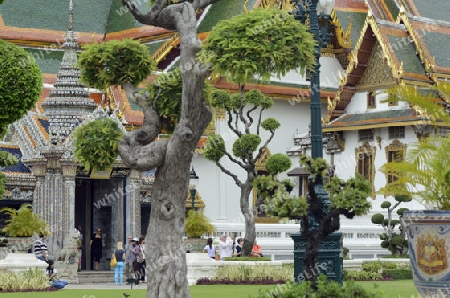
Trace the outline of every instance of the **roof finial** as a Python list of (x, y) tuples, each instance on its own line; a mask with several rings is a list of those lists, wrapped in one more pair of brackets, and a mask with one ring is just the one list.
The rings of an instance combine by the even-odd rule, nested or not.
[(68, 31), (73, 31), (73, 2), (74, 1), (70, 0), (69, 7), (69, 16)]

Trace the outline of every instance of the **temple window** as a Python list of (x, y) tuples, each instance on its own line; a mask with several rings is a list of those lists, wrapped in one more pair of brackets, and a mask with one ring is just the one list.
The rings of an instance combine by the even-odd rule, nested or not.
[(405, 127), (403, 126), (399, 126), (395, 127), (389, 127), (388, 130), (389, 139), (394, 139), (405, 138)]
[(374, 92), (369, 92), (367, 95), (367, 108), (376, 108), (376, 93)]
[[(388, 163), (397, 162), (401, 162), (404, 160), (407, 146), (396, 139), (392, 142), (392, 143), (385, 147), (386, 156), (387, 160)], [(387, 173), (386, 175), (386, 179), (388, 184), (394, 182), (398, 179), (397, 175), (394, 175), (394, 173)]]
[(359, 137), (359, 141), (362, 142), (369, 142), (374, 140), (374, 137), (372, 129), (363, 129), (358, 131)]
[(376, 146), (370, 146), (368, 142), (364, 142), (362, 146), (355, 148), (356, 166), (356, 173), (360, 174), (366, 178), (371, 183), (372, 187), (372, 193), (374, 193), (374, 184), (375, 170), (374, 163), (376, 150)]

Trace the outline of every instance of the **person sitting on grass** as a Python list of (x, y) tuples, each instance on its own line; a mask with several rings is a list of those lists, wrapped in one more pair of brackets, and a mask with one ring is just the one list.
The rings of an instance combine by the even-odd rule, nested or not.
[(48, 260), (47, 263), (48, 263), (48, 267), (46, 269), (46, 273), (49, 277), (49, 281), (51, 282), (52, 286), (56, 288), (57, 289), (62, 289), (69, 283), (65, 280), (61, 280), (58, 276), (57, 271), (58, 270), (54, 269), (54, 261), (52, 260)]

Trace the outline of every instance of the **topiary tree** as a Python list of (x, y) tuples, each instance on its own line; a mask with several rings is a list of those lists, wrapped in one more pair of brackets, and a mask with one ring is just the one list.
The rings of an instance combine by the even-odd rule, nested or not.
[(74, 155), (76, 160), (82, 163), (88, 171), (91, 167), (99, 170), (103, 170), (111, 165), (115, 161), (118, 154), (118, 141), (122, 138), (124, 134), (117, 124), (117, 122), (110, 118), (104, 118), (100, 119), (97, 119), (79, 126), (74, 130), (74, 144), (75, 150)]
[[(240, 15), (220, 22), (215, 26), (205, 41), (204, 50), (201, 57), (211, 63), (213, 73), (223, 75), (230, 81), (237, 84), (237, 93), (230, 94), (222, 90), (215, 90), (212, 94), (212, 106), (224, 109), (227, 115), (227, 124), (230, 131), (237, 137), (231, 148), (226, 148), (224, 139), (219, 135), (213, 135), (208, 138), (204, 153), (205, 157), (215, 163), (221, 171), (231, 177), (240, 189), (240, 208), (245, 220), (245, 239), (243, 249), (243, 256), (250, 255), (256, 234), (253, 210), (250, 205), (248, 199), (253, 187), (253, 182), (256, 176), (255, 165), (272, 139), (280, 124), (276, 119), (272, 118), (263, 119), (263, 112), (273, 107), (273, 100), (257, 90), (245, 91), (245, 84), (252, 80), (269, 81), (272, 75), (282, 76), (292, 69), (304, 71), (306, 67), (310, 67), (316, 62), (313, 55), (315, 42), (311, 34), (307, 31), (307, 27), (295, 20), (293, 16), (286, 12), (278, 9), (256, 9), (246, 14)], [(245, 173), (245, 178), (241, 180), (238, 175), (225, 168), (220, 159), (225, 156), (230, 161), (242, 168)], [(262, 129), (266, 131), (266, 137), (264, 142)]]
[(22, 118), (28, 111), (34, 107), (41, 93), (43, 84), (41, 72), (34, 58), (23, 49), (13, 44), (0, 39), (0, 67), (2, 70), (0, 73), (0, 105), (2, 108), (0, 111), (0, 137), (3, 137), (7, 130), (8, 125)]
[(385, 218), (383, 214), (379, 213), (373, 215), (371, 219), (372, 223), (377, 225), (381, 225), (385, 232), (380, 235), (381, 243), (381, 247), (389, 250), (392, 255), (405, 257), (408, 253), (408, 243), (406, 239), (406, 235), (405, 231), (402, 227), (401, 222), (401, 218), (404, 212), (410, 209), (405, 208), (400, 208), (396, 211), (399, 216), (399, 219), (393, 219), (392, 214), (395, 209), (403, 202), (410, 202), (412, 199), (412, 197), (408, 195), (395, 195), (394, 198), (396, 202), (393, 206), (390, 201), (385, 201), (381, 204), (381, 208), (387, 209), (387, 218)]
[[(300, 279), (315, 282), (317, 277), (316, 266), (319, 249), (319, 245), (326, 237), (340, 228), (340, 214), (350, 219), (354, 217), (363, 215), (370, 211), (371, 205), (367, 198), (371, 191), (371, 186), (369, 181), (360, 175), (344, 180), (336, 176), (329, 177), (330, 168), (325, 159), (321, 158), (313, 159), (302, 154), (300, 161), (309, 171), (308, 195), (299, 197), (288, 194), (283, 187), (279, 187), (272, 198), (268, 197), (266, 200), (266, 212), (272, 214), (281, 218), (285, 217), (300, 220), (302, 236), (307, 240), (302, 266), (303, 270)], [(323, 202), (319, 198), (315, 188), (316, 184), (322, 184), (329, 193), (329, 202)]]
[[(29, 110), (33, 108), (41, 93), (43, 84), (41, 72), (34, 58), (22, 48), (13, 44), (0, 39), (0, 107), (0, 139), (4, 136), (7, 131), (8, 125), (22, 118)], [(5, 167), (13, 165), (18, 162), (16, 158), (7, 152), (0, 152), (0, 167)], [(4, 184), (7, 179), (5, 175), (0, 172), (0, 199), (4, 193)], [(0, 4), (4, 3), (1, 0)]]

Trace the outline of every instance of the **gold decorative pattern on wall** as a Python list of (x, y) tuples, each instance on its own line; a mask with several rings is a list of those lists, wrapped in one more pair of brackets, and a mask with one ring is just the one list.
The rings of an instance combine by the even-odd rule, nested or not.
[(395, 83), (395, 79), (392, 75), (391, 68), (384, 57), (383, 50), (379, 42), (377, 42), (375, 46), (365, 72), (358, 85), (356, 90), (367, 89), (376, 89), (373, 87), (391, 85)]

